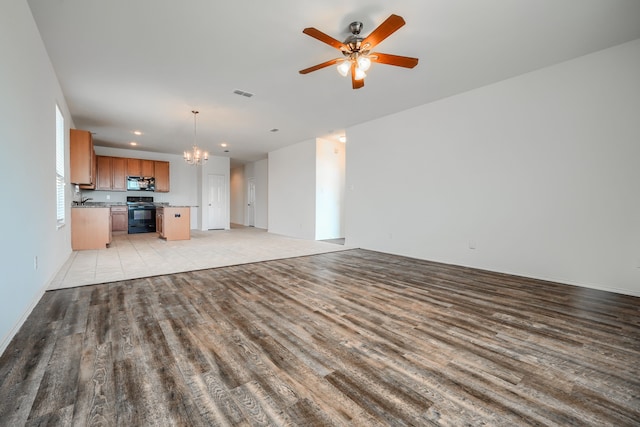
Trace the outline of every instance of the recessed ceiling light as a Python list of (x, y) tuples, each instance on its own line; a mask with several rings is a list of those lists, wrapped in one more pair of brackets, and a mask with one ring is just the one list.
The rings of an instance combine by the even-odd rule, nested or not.
[(228, 144), (226, 143), (221, 143), (221, 145), (220, 143), (221, 147), (227, 147)]
[(137, 130), (132, 132), (134, 133), (134, 134), (138, 136), (142, 135), (142, 132)]
[(132, 140), (129, 144), (132, 146), (136, 146), (137, 144), (137, 142), (133, 141)]
[(280, 129), (274, 128), (269, 131), (271, 132), (278, 132), (279, 130)]

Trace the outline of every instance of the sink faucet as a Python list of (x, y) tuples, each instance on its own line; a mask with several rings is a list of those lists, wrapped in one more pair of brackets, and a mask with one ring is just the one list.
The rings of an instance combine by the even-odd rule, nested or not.
[(81, 205), (84, 205), (87, 201), (92, 200), (94, 199), (91, 198), (81, 198)]

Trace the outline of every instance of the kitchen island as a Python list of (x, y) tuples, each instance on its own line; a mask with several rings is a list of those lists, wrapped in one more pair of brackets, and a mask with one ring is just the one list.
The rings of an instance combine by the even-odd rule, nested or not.
[[(72, 250), (104, 249), (111, 244), (113, 232), (126, 231), (128, 218), (126, 203), (91, 202), (93, 203), (73, 204), (71, 211), (71, 238)], [(155, 207), (155, 213), (156, 229), (154, 234), (150, 233), (168, 241), (177, 240), (190, 240), (190, 206), (175, 206), (159, 202)]]
[(74, 206), (71, 210), (71, 240), (72, 250), (104, 249), (110, 244), (112, 239), (111, 209), (108, 205), (90, 205)]
[(190, 207), (186, 206), (164, 206), (156, 208), (156, 231), (160, 237), (168, 241), (177, 240), (190, 240)]

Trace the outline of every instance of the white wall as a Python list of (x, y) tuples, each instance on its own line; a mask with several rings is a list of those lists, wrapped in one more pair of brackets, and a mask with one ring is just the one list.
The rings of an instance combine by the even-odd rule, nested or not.
[(255, 197), (255, 227), (257, 228), (268, 229), (269, 187), (269, 162), (267, 158), (253, 163), (254, 167)]
[[(5, 0), (0, 15), (0, 95), (0, 173), (2, 204), (0, 211), (0, 223), (4, 224), (0, 241), (0, 273), (0, 354), (4, 350), (50, 282), (71, 253), (69, 220), (72, 193), (70, 184), (66, 186), (67, 207), (66, 211), (67, 225), (56, 229), (55, 142), (55, 105), (58, 104), (65, 118), (65, 147), (67, 158), (69, 149), (68, 130), (72, 123), (65, 100), (26, 1), (22, 0)], [(36, 270), (33, 259), (38, 256), (38, 265)], [(68, 183), (69, 170), (67, 161), (66, 175)]]
[(316, 229), (315, 240), (344, 238), (344, 191), (345, 169), (345, 144), (338, 142), (318, 138), (316, 142)]
[(316, 147), (315, 138), (268, 153), (268, 228), (269, 232), (300, 238), (309, 239), (315, 239), (315, 179)]
[(230, 201), (231, 205), (230, 210), (230, 223), (245, 225), (245, 208), (247, 204), (246, 202), (245, 189), (246, 184), (244, 176), (245, 174), (245, 169), (244, 165), (231, 168), (230, 175)]
[(640, 40), (619, 46), (348, 129), (346, 244), (353, 246), (626, 293), (640, 296)]

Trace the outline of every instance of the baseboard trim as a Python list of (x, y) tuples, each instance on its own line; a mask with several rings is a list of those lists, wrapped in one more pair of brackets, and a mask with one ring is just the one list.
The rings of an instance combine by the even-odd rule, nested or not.
[(27, 308), (22, 315), (14, 325), (4, 337), (0, 343), (0, 355), (1, 357), (13, 338), (18, 332), (28, 317), (32, 312), (46, 291), (48, 287), (49, 283), (46, 283), (34, 296), (31, 302)]

